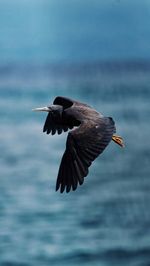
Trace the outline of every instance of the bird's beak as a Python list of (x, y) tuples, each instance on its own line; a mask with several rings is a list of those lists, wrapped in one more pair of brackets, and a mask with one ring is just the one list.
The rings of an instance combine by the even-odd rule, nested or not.
[(51, 110), (47, 107), (42, 107), (38, 108), (32, 109), (32, 111), (44, 111), (49, 112)]

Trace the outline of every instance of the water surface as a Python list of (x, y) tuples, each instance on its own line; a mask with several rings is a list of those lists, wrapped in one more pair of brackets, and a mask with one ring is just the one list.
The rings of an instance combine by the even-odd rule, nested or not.
[[(115, 265), (148, 266), (150, 262), (150, 212), (149, 208), (150, 196), (150, 183), (149, 179), (150, 169), (149, 158), (150, 160), (149, 141), (150, 128), (149, 121), (150, 110), (149, 103), (150, 91), (149, 87), (150, 79), (150, 68), (148, 63), (126, 63), (114, 64), (55, 65), (35, 66), (15, 65), (0, 68), (0, 104), (1, 108), (0, 115), (1, 120), (0, 141), (1, 158), (0, 207), (0, 265), (7, 265), (82, 265), (107, 266)], [(79, 187), (77, 191), (69, 194), (60, 194), (55, 192), (55, 184), (60, 160), (64, 150), (67, 133), (57, 136), (48, 136), (42, 133), (42, 128), (45, 118), (45, 114), (31, 113), (32, 108), (49, 104), (58, 94), (70, 97), (86, 102), (105, 114), (113, 117), (116, 122), (117, 132), (125, 138), (126, 148), (122, 149), (111, 143), (105, 151), (93, 164), (88, 175), (85, 179), (84, 185)]]

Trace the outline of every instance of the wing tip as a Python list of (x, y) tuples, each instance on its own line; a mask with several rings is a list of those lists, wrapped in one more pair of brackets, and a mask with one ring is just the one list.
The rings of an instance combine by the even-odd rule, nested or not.
[(56, 190), (56, 192), (59, 191), (60, 193), (61, 194), (65, 192), (68, 194), (69, 192), (73, 192), (77, 190), (79, 184), (81, 186), (84, 182), (84, 177), (81, 182), (81, 180), (77, 182), (76, 186), (74, 186), (73, 182), (70, 187), (68, 184), (63, 185), (62, 183), (58, 184), (56, 184), (55, 192)]

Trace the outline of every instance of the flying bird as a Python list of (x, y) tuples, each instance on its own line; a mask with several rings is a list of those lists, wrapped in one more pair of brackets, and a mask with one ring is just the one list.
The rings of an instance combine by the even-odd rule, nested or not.
[(66, 149), (63, 155), (60, 165), (57, 178), (56, 187), (56, 191), (60, 189), (61, 194), (66, 190), (67, 194), (71, 190), (76, 190), (78, 184), (83, 185), (84, 179), (88, 174), (88, 170), (93, 161), (102, 153), (111, 140), (112, 140), (116, 143), (122, 147), (124, 147), (123, 139), (119, 136), (115, 134), (116, 130), (114, 120), (110, 117), (106, 117), (101, 114), (88, 105), (84, 103), (67, 98), (59, 96), (54, 99), (53, 105), (45, 107), (33, 109), (33, 111), (44, 111), (48, 112), (48, 114), (43, 128), (43, 132), (54, 135), (56, 132), (60, 134), (69, 130), (66, 143)]

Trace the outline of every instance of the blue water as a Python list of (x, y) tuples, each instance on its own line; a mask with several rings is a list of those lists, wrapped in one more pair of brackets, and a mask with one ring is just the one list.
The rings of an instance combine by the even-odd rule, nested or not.
[[(149, 47), (150, 37), (149, 19), (150, 15), (150, 4), (148, 0), (136, 0), (74, 1), (32, 0), (20, 1), (0, 0), (0, 266), (74, 266), (78, 265), (95, 266), (150, 266), (150, 140), (150, 125), (149, 121), (150, 113), (150, 51)], [(48, 136), (42, 132), (46, 114), (32, 112), (32, 108), (49, 105), (58, 94), (82, 101), (91, 105), (106, 116), (112, 116), (116, 123), (117, 131), (125, 140), (126, 148), (122, 149), (111, 142), (105, 151), (93, 164), (83, 186), (78, 187), (77, 191), (67, 194), (55, 193), (55, 183), (61, 158), (65, 148), (67, 133), (57, 136)]]
[[(100, 64), (72, 66), (49, 66), (41, 67), (12, 65), (8, 68), (0, 68), (0, 99), (1, 113), (0, 148), (1, 152), (0, 205), (0, 265), (103, 265), (117, 265), (146, 266), (150, 265), (150, 210), (149, 206), (150, 198), (150, 158), (149, 143), (150, 127), (149, 123), (150, 109), (149, 101), (150, 95), (150, 64), (127, 63), (117, 64)], [(61, 157), (65, 148), (66, 133), (59, 136), (48, 136), (42, 133), (42, 129), (46, 114), (31, 113), (32, 108), (49, 104), (56, 95), (65, 95), (88, 103), (106, 115), (111, 115), (116, 122), (117, 132), (125, 138), (126, 148), (122, 149), (111, 142), (107, 149), (93, 164), (83, 186), (79, 187), (77, 191), (69, 194), (60, 194), (55, 192), (55, 182)]]
[(24, 1), (14, 0), (0, 0), (0, 62), (7, 63), (19, 61), (28, 62), (56, 62), (64, 61), (74, 62), (104, 59), (103, 60), (129, 59), (150, 58), (150, 48), (149, 50), (150, 34), (149, 20), (150, 14), (150, 0), (91, 0), (65, 0), (61, 1), (57, 0), (28, 0)]

